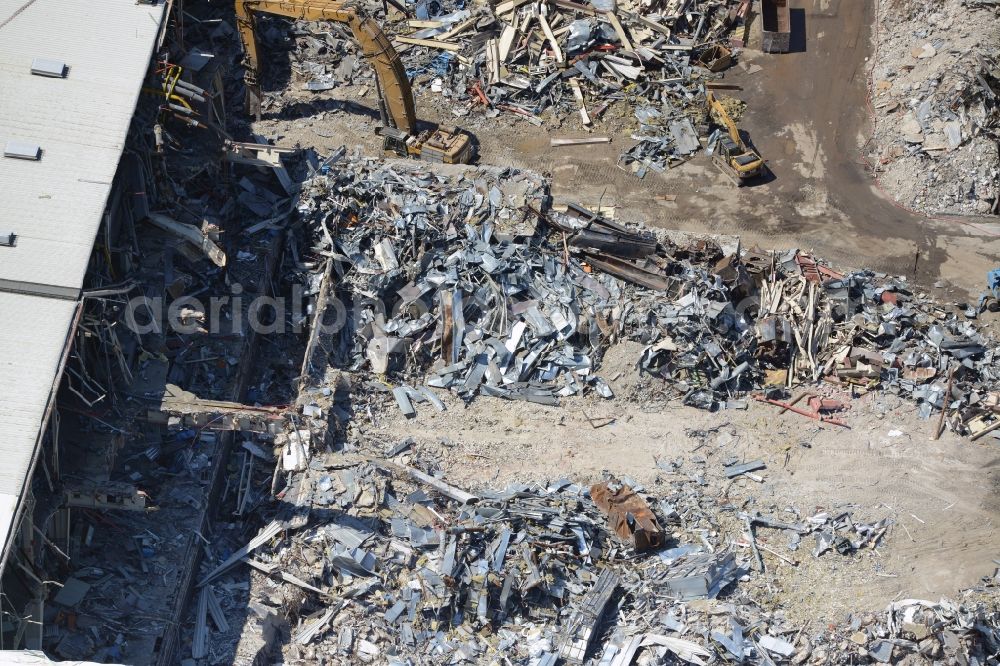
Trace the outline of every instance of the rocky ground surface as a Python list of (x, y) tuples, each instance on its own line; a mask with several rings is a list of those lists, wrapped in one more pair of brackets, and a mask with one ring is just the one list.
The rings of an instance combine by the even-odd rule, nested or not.
[(1000, 174), (1000, 106), (997, 99), (1000, 47), (1000, 9), (995, 4), (948, 0), (932, 3), (909, 0), (881, 0), (874, 38), (874, 62), (870, 78), (870, 106), (876, 122), (873, 140), (868, 144), (866, 159), (880, 172), (881, 186), (902, 205), (929, 215), (996, 213), (998, 206), (998, 178)]

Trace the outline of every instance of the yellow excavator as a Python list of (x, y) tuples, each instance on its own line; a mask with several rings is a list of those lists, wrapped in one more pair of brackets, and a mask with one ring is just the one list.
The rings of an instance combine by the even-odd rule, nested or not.
[(453, 127), (442, 127), (417, 133), (417, 122), (413, 94), (400, 57), (390, 41), (377, 23), (346, 2), (325, 0), (235, 0), (236, 19), (244, 51), (245, 83), (247, 96), (246, 111), (260, 118), (261, 95), (259, 78), (261, 63), (258, 52), (256, 33), (256, 13), (267, 13), (300, 20), (327, 20), (347, 24), (364, 55), (374, 66), (383, 126), (380, 131), (386, 153), (412, 157), (434, 162), (453, 163), (470, 163), (474, 146), (470, 134)]
[(728, 134), (721, 137), (716, 146), (717, 163), (721, 163), (727, 171), (731, 172), (737, 184), (741, 185), (747, 180), (763, 175), (764, 162), (761, 156), (743, 142), (738, 129), (722, 104), (717, 100), (712, 91), (707, 91), (706, 96), (706, 103), (710, 119), (726, 130)]

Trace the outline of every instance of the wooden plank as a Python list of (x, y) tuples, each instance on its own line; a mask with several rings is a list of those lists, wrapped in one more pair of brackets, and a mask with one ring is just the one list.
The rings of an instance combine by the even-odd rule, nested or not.
[(650, 29), (670, 37), (672, 33), (670, 28), (648, 19), (638, 14), (630, 14), (628, 16), (629, 20), (633, 20)]
[(591, 120), (587, 110), (583, 94), (578, 81), (576, 78), (570, 78), (569, 82), (575, 97), (579, 103), (581, 120), (585, 126), (589, 126), (591, 124)]
[(554, 0), (553, 4), (562, 9), (583, 13), (592, 16), (597, 16), (598, 12), (591, 7), (567, 0)]
[(562, 52), (545, 16), (540, 14), (538, 17), (539, 23), (546, 38), (554, 54), (557, 63), (564, 63), (564, 57)]
[(409, 27), (422, 29), (429, 28), (439, 28), (444, 25), (441, 21), (429, 20), (409, 19), (407, 23)]
[(572, 138), (557, 138), (555, 137), (550, 139), (550, 147), (570, 146), (581, 145), (602, 144), (611, 143), (611, 137), (594, 137)]
[(643, 69), (640, 67), (614, 62), (608, 59), (601, 60), (602, 65), (618, 75), (634, 80), (642, 73)]
[(446, 32), (439, 35), (434, 36), (435, 40), (445, 41), (465, 31), (474, 25), (479, 20), (479, 16), (473, 16), (458, 24)]
[(494, 12), (497, 16), (512, 11), (522, 5), (526, 4), (531, 0), (508, 0), (501, 3), (495, 7)]
[(634, 48), (624, 28), (616, 16), (613, 12), (608, 12), (603, 15), (610, 22), (620, 40), (625, 51), (632, 52)]
[(461, 50), (462, 46), (456, 43), (440, 41), (399, 36), (395, 41), (406, 44), (429, 47), (450, 51), (457, 51)]
[(515, 25), (506, 25), (498, 41), (498, 58), (501, 63), (506, 62), (512, 46), (517, 35), (516, 20), (515, 16)]
[(491, 84), (497, 84), (500, 80), (500, 73), (501, 61), (499, 56), (498, 39), (494, 38), (487, 41), (485, 45), (486, 49), (486, 66), (489, 78), (488, 81)]

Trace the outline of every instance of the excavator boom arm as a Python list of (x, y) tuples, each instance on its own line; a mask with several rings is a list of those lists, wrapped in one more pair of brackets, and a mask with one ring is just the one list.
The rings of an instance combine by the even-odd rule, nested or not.
[(401, 60), (391, 42), (375, 21), (360, 14), (346, 2), (325, 0), (236, 0), (235, 5), (238, 28), (245, 54), (245, 79), (247, 90), (248, 112), (260, 115), (260, 65), (256, 36), (256, 13), (268, 13), (301, 20), (327, 20), (347, 24), (366, 59), (371, 62), (375, 70), (382, 105), (392, 126), (408, 134), (416, 132), (416, 115), (412, 91)]
[(710, 90), (706, 95), (706, 100), (710, 113), (720, 125), (724, 126), (733, 142), (742, 147), (744, 145), (742, 141), (737, 127), (734, 122), (726, 111), (724, 106), (716, 99), (713, 93)]

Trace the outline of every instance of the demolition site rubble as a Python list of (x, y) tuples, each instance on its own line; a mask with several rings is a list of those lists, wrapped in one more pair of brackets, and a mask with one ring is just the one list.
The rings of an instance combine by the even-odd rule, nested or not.
[[(632, 114), (615, 110), (650, 106), (680, 112), (704, 99), (704, 86), (721, 77), (721, 71), (732, 64), (743, 41), (736, 28), (745, 27), (751, 3), (734, 0), (708, 0), (660, 3), (604, 1), (584, 4), (566, 0), (534, 2), (511, 0), (493, 5), (456, 2), (420, 2), (413, 18), (393, 22), (400, 15), (390, 10), (386, 27), (391, 30), (415, 88), (438, 92), (456, 117), (513, 114), (537, 125), (578, 114), (581, 126), (588, 127), (607, 114), (616, 118)], [(294, 32), (303, 36), (300, 48), (293, 53), (296, 69), (306, 78), (305, 89), (318, 92), (373, 76), (351, 52), (354, 47), (341, 31), (299, 21)], [(281, 104), (280, 96), (272, 96), (271, 104)]]
[[(734, 1), (668, 2), (664, 3), (603, 1), (589, 3), (510, 0), (491, 7), (474, 6), (462, 9), (427, 2), (422, 29), (410, 33), (397, 25), (397, 42), (410, 46), (405, 56), (418, 85), (427, 85), (452, 103), (471, 105), (471, 114), (481, 109), (488, 118), (510, 112), (536, 125), (578, 114), (580, 127), (590, 127), (606, 114), (615, 120), (632, 113), (628, 110), (652, 106), (667, 113), (684, 111), (704, 98), (704, 85), (720, 77), (717, 73), (733, 63), (731, 43), (743, 44), (733, 30), (747, 19), (751, 3)], [(441, 8), (431, 15), (430, 7)]]
[[(995, 550), (995, 448), (1000, 439), (999, 268), (980, 302), (933, 296), (922, 286), (946, 275), (936, 262), (966, 260), (938, 230), (885, 234), (886, 267), (919, 261), (906, 276), (830, 263), (819, 255), (851, 257), (828, 229), (865, 229), (863, 244), (889, 228), (825, 215), (853, 191), (822, 167), (804, 180), (771, 171), (737, 123), (749, 104), (773, 111), (802, 91), (761, 85), (730, 70), (789, 72), (807, 59), (792, 47), (792, 9), (785, 0), (449, 0), (252, 2), (123, 4), (115, 12), (164, 10), (140, 93), (114, 102), (117, 115), (134, 114), (124, 147), (104, 137), (120, 165), (112, 183), (77, 178), (72, 190), (34, 179), (36, 166), (70, 175), (71, 151), (6, 136), (3, 169), (19, 170), (18, 202), (64, 202), (97, 184), (112, 188), (84, 241), (94, 244), (83, 282), (64, 285), (30, 279), (0, 279), (0, 295), (35, 326), (40, 302), (73, 316), (68, 337), (51, 336), (56, 373), (24, 484), (0, 490), (10, 516), (0, 601), (0, 663), (48, 660), (172, 664), (476, 664), (534, 666), (931, 664), (1000, 666), (1000, 569), (985, 569)], [(861, 151), (878, 184), (906, 206), (932, 214), (997, 214), (998, 49), (961, 28), (968, 19), (996, 25), (999, 1), (879, 2), (871, 69), (865, 71), (874, 135)], [(777, 164), (813, 155), (818, 168), (851, 126), (786, 115), (756, 128)], [(95, 71), (104, 53), (69, 62), (36, 58), (20, 75), (41, 90)], [(739, 229), (800, 248), (745, 247), (736, 236), (667, 231), (672, 224), (703, 231)], [(0, 264), (33, 244), (29, 228), (0, 229)], [(0, 18), (5, 34), (27, 31), (32, 2)], [(15, 355), (37, 333), (11, 316)], [(740, 189), (716, 187), (703, 168), (719, 167)], [(825, 203), (810, 221), (795, 203), (814, 195)], [(666, 173), (695, 158), (687, 174)]]
[[(810, 633), (756, 602), (753, 591), (769, 566), (797, 566), (797, 558), (872, 557), (895, 527), (890, 516), (868, 523), (845, 509), (807, 515), (792, 507), (776, 517), (759, 513), (752, 499), (717, 491), (727, 477), (678, 460), (661, 465), (669, 480), (655, 493), (631, 479), (608, 476), (588, 488), (568, 479), (465, 491), (450, 485), (438, 465), (404, 440), (382, 457), (376, 442), (355, 442), (352, 453), (318, 453), (285, 476), (275, 500), (257, 509), (265, 523), (254, 537), (244, 542), (223, 541), (226, 557), (205, 562), (199, 584), (203, 600), (194, 613), (195, 656), (243, 664), (277, 659), (279, 645), (284, 663), (371, 663), (598, 664), (611, 665), (671, 663), (825, 663), (839, 649), (859, 663), (890, 663), (909, 655), (985, 664), (1000, 645), (1000, 614), (986, 602), (894, 600), (883, 614), (858, 615), (843, 626)], [(246, 602), (251, 611), (236, 644), (220, 639)], [(245, 599), (238, 569), (246, 564), (255, 571)], [(248, 440), (243, 449), (268, 461), (270, 452)]]
[[(720, 83), (725, 69), (736, 63), (753, 15), (750, 2), (730, 0), (661, 3), (542, 1), (511, 0), (496, 5), (429, 2), (417, 3), (414, 18), (400, 20), (399, 12), (390, 9), (383, 27), (395, 36), (394, 45), (401, 55), (412, 87), (422, 92), (421, 103), (439, 107), (441, 115), (489, 132), (500, 117), (507, 121), (586, 130), (631, 128), (635, 145), (622, 151), (620, 164), (642, 177), (651, 169), (660, 173), (687, 160), (705, 144), (710, 156), (718, 136), (712, 134), (706, 115), (706, 89), (739, 87)], [(297, 41), (290, 55), (292, 69), (308, 94), (318, 94), (343, 86), (355, 86), (364, 96), (378, 87), (373, 74), (345, 29), (323, 23), (297, 21), (292, 28)], [(285, 93), (267, 93), (263, 108), (277, 113), (290, 102)], [(271, 49), (288, 48), (283, 30), (273, 28), (262, 35)], [(554, 139), (557, 145), (609, 142), (610, 137)], [(339, 112), (344, 104), (318, 107)], [(368, 8), (377, 17), (383, 9), (374, 5)]]
[[(876, 52), (870, 83), (871, 104), (875, 118), (875, 131), (867, 159), (888, 192), (905, 206), (929, 214), (997, 214), (1000, 210), (1000, 193), (997, 186), (1000, 168), (1000, 52), (994, 36), (1000, 33), (1000, 5), (950, 0), (937, 3), (882, 1), (878, 3), (879, 25), (875, 36)], [(970, 22), (983, 26), (978, 30), (969, 30)]]
[(853, 399), (870, 392), (891, 392), (915, 401), (921, 418), (937, 415), (949, 429), (979, 438), (1000, 428), (992, 409), (1000, 399), (996, 344), (975, 327), (976, 307), (960, 310), (937, 303), (899, 277), (864, 271), (839, 273), (801, 250), (778, 253), (722, 246), (711, 238), (672, 240), (667, 236), (610, 220), (574, 204), (561, 211), (549, 207), (544, 179), (527, 172), (489, 168), (437, 175), (411, 163), (376, 162), (338, 150), (304, 183), (297, 208), (306, 223), (303, 242), (328, 260), (305, 277), (313, 293), (330, 291), (344, 313), (344, 322), (320, 345), (325, 355), (307, 362), (314, 373), (312, 388), (321, 388), (326, 380), (323, 369), (333, 364), (387, 383), (402, 413), (413, 416), (418, 402), (445, 409), (434, 390), (448, 389), (467, 401), (478, 395), (556, 405), (560, 398), (592, 391), (608, 399), (614, 395), (598, 371), (604, 350), (618, 339), (643, 343), (639, 367), (666, 382), (683, 403), (705, 409), (746, 409), (750, 397), (840, 427)]

